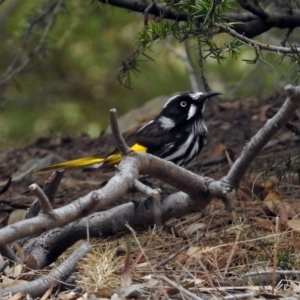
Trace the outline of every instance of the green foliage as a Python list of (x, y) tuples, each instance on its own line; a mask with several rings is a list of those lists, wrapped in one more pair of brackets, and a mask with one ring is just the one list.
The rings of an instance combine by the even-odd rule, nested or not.
[(286, 250), (287, 251), (279, 250), (277, 254), (278, 266), (280, 268), (286, 270), (290, 270), (295, 268), (296, 260), (295, 254), (290, 251)]
[(139, 72), (139, 59), (140, 55), (150, 58), (145, 52), (150, 51), (154, 41), (158, 41), (165, 40), (168, 36), (172, 36), (180, 43), (188, 39), (197, 39), (198, 45), (196, 46), (205, 52), (204, 59), (208, 57), (214, 58), (220, 63), (226, 59), (224, 52), (226, 52), (232, 57), (236, 58), (239, 53), (239, 49), (242, 43), (236, 39), (233, 39), (221, 47), (217, 45), (214, 37), (220, 30), (217, 23), (223, 23), (222, 18), (224, 12), (230, 10), (234, 0), (211, 1), (209, 0), (190, 0), (186, 1), (182, 0), (176, 1), (172, 0), (168, 0), (162, 3), (180, 13), (183, 12), (189, 14), (190, 18), (187, 22), (177, 22), (166, 20), (162, 20), (158, 22), (152, 22), (144, 27), (139, 33), (137, 40), (137, 49), (132, 56), (129, 57), (127, 61), (123, 63), (123, 67), (120, 71), (119, 76), (127, 86), (130, 81), (130, 71)]
[(275, 174), (279, 180), (284, 179), (293, 179), (298, 178), (298, 183), (300, 183), (300, 158), (299, 154), (292, 157), (289, 155), (283, 156), (278, 159), (274, 160), (273, 163), (269, 164), (268, 168), (264, 170), (266, 171), (264, 175), (269, 178), (271, 174)]
[[(178, 12), (186, 12), (190, 14), (190, 20), (186, 23), (164, 20), (148, 20), (146, 27), (143, 15), (131, 13), (104, 4), (100, 7), (97, 1), (90, 3), (77, 0), (66, 0), (39, 52), (24, 71), (11, 80), (2, 88), (0, 96), (0, 138), (2, 145), (11, 142), (18, 145), (30, 142), (40, 135), (54, 134), (79, 133), (87, 132), (96, 137), (108, 124), (108, 110), (113, 107), (117, 108), (120, 115), (152, 98), (162, 94), (171, 94), (178, 91), (190, 90), (190, 86), (186, 64), (181, 54), (185, 51), (182, 42), (188, 40), (192, 48), (191, 55), (193, 59), (204, 71), (211, 88), (223, 92), (225, 98), (250, 97), (272, 92), (298, 76), (299, 55), (278, 57), (277, 53), (257, 52), (237, 39), (220, 32), (220, 25), (228, 28), (233, 24), (227, 24), (222, 21), (222, 16), (236, 8), (233, 0), (214, 1), (206, 0), (166, 0), (161, 3)], [(3, 47), (0, 53), (0, 77), (7, 70), (19, 51), (30, 23), (37, 19), (44, 10), (56, 1), (20, 1), (6, 16), (6, 23), (0, 24), (0, 32)], [(43, 34), (47, 17), (41, 22), (36, 22), (32, 34), (21, 55), (21, 63), (32, 52)], [(4, 12), (12, 4), (9, 0), (0, 5)], [(132, 88), (127, 89), (120, 85), (119, 81), (125, 85)], [(278, 32), (270, 32), (270, 36), (277, 36)], [(272, 44), (272, 40), (264, 38), (266, 43)], [(270, 72), (271, 65), (274, 72)]]
[[(87, 132), (93, 136), (97, 135), (108, 126), (108, 112), (110, 108), (116, 107), (120, 115), (152, 98), (163, 94), (168, 95), (175, 92), (189, 89), (189, 82), (182, 62), (176, 62), (175, 56), (160, 45), (154, 46), (152, 50), (160, 53), (155, 59), (144, 64), (142, 77), (138, 73), (132, 74), (131, 79), (132, 90), (126, 89), (118, 83), (118, 70), (126, 59), (135, 49), (133, 42), (143, 24), (143, 20), (140, 15), (128, 14), (117, 8), (110, 7), (105, 5), (101, 8), (97, 5), (83, 4), (78, 0), (68, 0), (57, 20), (40, 55), (34, 59), (33, 64), (21, 74), (4, 86), (0, 98), (0, 138), (2, 146), (8, 145), (8, 139), (14, 146), (28, 143), (41, 135), (55, 134), (82, 133)], [(2, 75), (18, 51), (21, 44), (28, 20), (27, 12), (31, 11), (29, 21), (41, 10), (41, 4), (37, 2), (25, 1), (20, 3), (1, 30), (2, 38), (5, 44), (0, 54), (0, 74)], [(34, 38), (25, 50), (30, 51), (41, 33), (37, 30)]]

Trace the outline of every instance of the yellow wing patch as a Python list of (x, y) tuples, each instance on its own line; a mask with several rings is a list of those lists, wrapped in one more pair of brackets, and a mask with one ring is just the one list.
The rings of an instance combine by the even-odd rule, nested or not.
[[(105, 158), (89, 157), (76, 159), (56, 164), (48, 166), (44, 168), (41, 168), (35, 172), (40, 173), (62, 169), (66, 169), (80, 167), (84, 167), (91, 166), (95, 164), (102, 164), (99, 166), (101, 169), (105, 169), (109, 170), (112, 167), (120, 163), (121, 159), (121, 156), (118, 152), (117, 154), (113, 154)], [(147, 152), (147, 148), (143, 146), (138, 144), (134, 144), (131, 148), (133, 151), (138, 152)]]
[(131, 148), (133, 151), (138, 152), (147, 152), (147, 148), (139, 144), (134, 144)]
[[(99, 168), (104, 169), (108, 168), (106, 167), (111, 167), (119, 164), (121, 160), (121, 156), (120, 153), (116, 153), (109, 156), (104, 160), (102, 166)], [(147, 150), (147, 148), (143, 146), (138, 144), (134, 144), (130, 149), (136, 152), (146, 152)]]

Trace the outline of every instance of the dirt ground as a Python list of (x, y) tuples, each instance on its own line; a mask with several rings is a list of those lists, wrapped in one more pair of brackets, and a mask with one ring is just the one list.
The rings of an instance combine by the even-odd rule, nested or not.
[[(248, 211), (248, 221), (243, 222), (243, 226), (250, 226), (247, 222), (251, 222), (251, 234), (255, 231), (258, 236), (272, 233), (275, 222), (273, 217), (277, 214), (275, 209), (266, 205), (263, 212), (261, 204), (268, 196), (271, 201), (276, 194), (276, 200), (282, 200), (290, 209), (288, 218), (293, 218), (300, 213), (299, 196), (299, 171), (297, 158), (299, 153), (299, 136), (286, 128), (282, 128), (269, 142), (261, 152), (242, 182), (242, 196), (234, 203)], [(112, 135), (105, 135), (93, 140), (87, 135), (81, 136), (55, 137), (42, 137), (33, 144), (27, 147), (0, 154), (2, 168), (0, 170), (0, 183), (3, 188), (9, 176), (13, 176), (13, 182), (7, 191), (0, 196), (0, 222), (2, 226), (20, 219), (36, 197), (29, 192), (28, 186), (35, 182), (42, 186), (49, 174), (37, 175), (30, 171), (47, 163), (54, 162), (58, 159), (69, 159), (108, 153), (114, 149), (114, 141)], [(283, 91), (279, 91), (274, 94), (265, 98), (221, 101), (215, 99), (206, 106), (205, 117), (209, 132), (208, 143), (198, 158), (190, 168), (193, 172), (217, 179), (225, 175), (229, 171), (230, 159), (234, 160), (242, 150), (245, 144), (277, 110), (284, 102), (286, 97)], [(76, 199), (103, 185), (111, 175), (102, 173), (96, 170), (73, 169), (66, 171), (53, 206), (58, 207)], [(207, 209), (201, 220), (212, 231), (225, 230), (224, 224), (228, 225), (228, 215), (220, 201), (215, 201)], [(178, 239), (160, 232), (155, 234), (155, 240), (151, 234), (158, 247), (170, 239), (169, 253), (175, 252), (177, 245), (180, 248), (184, 239)], [(172, 220), (168, 223), (179, 230), (185, 230), (191, 223), (199, 221), (200, 215), (193, 215), (177, 220)], [(252, 259), (258, 255), (255, 249), (261, 249), (259, 245), (251, 243), (251, 251), (244, 252), (244, 247), (239, 254), (235, 253), (235, 264), (239, 259), (244, 265), (252, 254)], [(282, 245), (283, 249), (291, 249), (292, 243), (295, 254), (299, 252), (300, 245), (293, 240), (286, 239)], [(206, 238), (201, 241), (201, 247), (208, 247), (220, 242), (214, 238)], [(230, 246), (218, 260), (218, 268), (228, 265), (227, 256)], [(158, 254), (151, 248), (152, 254), (156, 264), (158, 257), (170, 256), (166, 252)], [(296, 113), (291, 122), (295, 127), (300, 128), (300, 121)], [(228, 240), (224, 239), (223, 242), (234, 242), (236, 235), (232, 234)], [(132, 199), (132, 193), (123, 198)], [(162, 184), (154, 180), (154, 185)], [(139, 273), (135, 267), (135, 275)], [(135, 257), (140, 257), (136, 252)], [(141, 272), (147, 272), (144, 268)]]

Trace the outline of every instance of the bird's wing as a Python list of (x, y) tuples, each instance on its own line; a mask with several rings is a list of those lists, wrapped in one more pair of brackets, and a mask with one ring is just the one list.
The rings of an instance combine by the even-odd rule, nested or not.
[[(114, 153), (106, 157), (103, 162), (99, 168), (101, 171), (105, 172), (113, 170), (114, 166), (118, 165), (120, 163), (121, 159), (121, 154), (117, 152)], [(132, 151), (139, 152), (147, 152), (147, 148), (139, 144), (135, 143), (130, 147)]]

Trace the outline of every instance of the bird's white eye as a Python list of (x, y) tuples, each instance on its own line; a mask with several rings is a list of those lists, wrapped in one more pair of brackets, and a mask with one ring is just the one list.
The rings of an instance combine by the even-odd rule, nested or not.
[(180, 103), (181, 108), (182, 107), (186, 107), (187, 106), (187, 102), (183, 101)]

